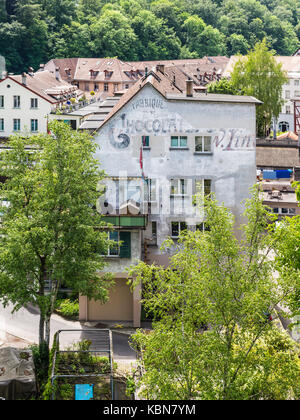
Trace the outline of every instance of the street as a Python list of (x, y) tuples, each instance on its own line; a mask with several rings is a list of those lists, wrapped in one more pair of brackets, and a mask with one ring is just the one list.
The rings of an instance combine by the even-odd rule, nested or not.
[[(4, 332), (20, 338), (31, 343), (38, 343), (39, 312), (37, 308), (30, 306), (26, 308), (22, 308), (13, 314), (11, 313), (13, 306), (10, 305), (5, 308), (0, 303), (0, 342), (3, 340)], [(130, 347), (128, 343), (129, 335), (123, 332), (113, 331), (113, 344), (114, 358), (116, 361), (120, 360), (129, 362), (136, 360), (135, 353)], [(98, 329), (89, 327), (78, 321), (71, 321), (67, 320), (55, 314), (51, 317), (51, 344), (52, 344), (54, 333), (59, 330), (80, 330), (93, 329), (96, 335)], [(62, 335), (60, 340), (61, 348), (65, 348), (72, 345), (75, 341), (80, 340), (80, 337), (85, 333), (71, 332)]]

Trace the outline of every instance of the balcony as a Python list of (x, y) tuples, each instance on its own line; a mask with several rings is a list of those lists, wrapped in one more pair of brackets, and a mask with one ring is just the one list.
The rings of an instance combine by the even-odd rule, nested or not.
[(148, 219), (147, 215), (129, 215), (131, 216), (125, 215), (111, 215), (107, 216), (103, 216), (102, 219), (105, 222), (111, 224), (116, 228), (137, 229), (145, 229), (147, 225)]

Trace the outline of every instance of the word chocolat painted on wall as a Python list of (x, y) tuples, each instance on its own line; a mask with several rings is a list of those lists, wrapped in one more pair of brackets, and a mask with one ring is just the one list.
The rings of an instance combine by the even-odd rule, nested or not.
[[(129, 146), (132, 136), (141, 135), (156, 135), (154, 136), (169, 134), (167, 135), (182, 134), (200, 134), (206, 136), (212, 136), (213, 144), (215, 148), (225, 151), (249, 150), (254, 150), (255, 146), (255, 136), (251, 135), (248, 130), (232, 128), (215, 130), (203, 128), (195, 128), (188, 122), (175, 113), (172, 118), (163, 116), (155, 118), (133, 119), (126, 118), (126, 114), (124, 112), (116, 122), (110, 123), (108, 131), (110, 144), (117, 149), (125, 149)], [(143, 113), (145, 116), (149, 113)], [(139, 100), (138, 103), (143, 100)]]

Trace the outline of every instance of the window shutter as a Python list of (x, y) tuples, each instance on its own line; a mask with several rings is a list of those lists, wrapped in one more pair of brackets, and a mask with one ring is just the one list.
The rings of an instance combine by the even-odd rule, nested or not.
[(120, 232), (120, 240), (122, 243), (120, 247), (120, 258), (131, 258), (131, 232)]

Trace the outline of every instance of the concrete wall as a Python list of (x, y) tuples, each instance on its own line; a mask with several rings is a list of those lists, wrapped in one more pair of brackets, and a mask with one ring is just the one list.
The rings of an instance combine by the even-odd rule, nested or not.
[[(0, 96), (4, 95), (4, 108), (0, 108), (0, 118), (4, 118), (4, 131), (0, 131), (0, 137), (7, 137), (12, 134), (14, 134), (13, 127), (13, 119), (20, 119), (21, 131), (19, 132), (24, 133), (31, 134), (31, 119), (38, 119), (38, 132), (47, 133), (47, 120), (46, 116), (51, 113), (51, 104), (47, 101), (14, 81), (10, 79), (6, 79), (0, 83)], [(20, 96), (20, 108), (16, 109), (13, 106), (13, 96)], [(31, 98), (37, 98), (38, 102), (38, 109), (31, 109)]]

